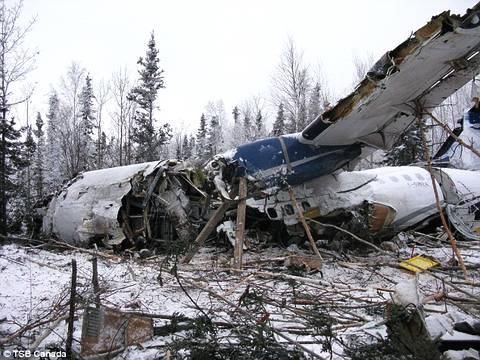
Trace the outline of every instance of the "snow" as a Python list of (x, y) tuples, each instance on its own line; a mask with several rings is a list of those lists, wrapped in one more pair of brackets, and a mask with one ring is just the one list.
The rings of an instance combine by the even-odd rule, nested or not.
[(121, 237), (122, 233), (117, 220), (118, 211), (122, 205), (121, 200), (131, 189), (130, 181), (137, 174), (141, 174), (145, 177), (152, 173), (162, 162), (151, 162), (145, 163), (86, 172), (78, 176), (57, 196), (50, 203), (43, 221), (43, 231), (48, 234), (52, 233), (67, 242), (83, 246), (88, 245), (91, 237), (96, 234), (108, 234), (114, 238)]
[[(273, 301), (285, 300), (286, 306), (282, 308), (269, 303), (264, 306), (270, 314), (269, 325), (279, 329), (286, 329), (290, 326), (306, 326), (293, 312), (304, 307), (293, 301), (315, 299), (318, 305), (340, 321), (333, 329), (346, 341), (352, 336), (366, 337), (370, 334), (385, 336), (385, 328), (382, 324), (385, 302), (391, 300), (390, 293), (385, 290), (402, 292), (402, 303), (409, 302), (438, 291), (439, 280), (426, 273), (421, 273), (416, 280), (415, 275), (385, 264), (398, 263), (405, 255), (400, 258), (376, 255), (363, 257), (357, 255), (352, 262), (336, 261), (327, 257), (321, 272), (300, 275), (295, 287), (296, 295), (292, 295), (292, 278), (281, 276), (290, 276), (280, 259), (290, 254), (289, 250), (274, 247), (244, 253), (244, 271), (234, 273), (228, 269), (233, 252), (205, 247), (199, 252), (188, 265), (179, 264), (178, 272), (188, 293), (214, 320), (231, 322), (236, 313), (223, 302), (210, 296), (199, 288), (211, 289), (236, 304), (248, 286)], [(72, 258), (76, 258), (78, 269), (77, 292), (85, 299), (92, 299), (91, 278), (92, 274), (91, 255), (76, 251), (50, 251), (12, 244), (0, 247), (0, 267), (2, 279), (0, 294), (0, 319), (7, 319), (0, 323), (0, 339), (7, 333), (12, 333), (29, 320), (33, 321), (50, 312), (61, 298), (62, 305), (68, 302), (71, 270), (70, 263)], [(160, 283), (159, 276), (163, 255), (146, 259), (111, 256), (111, 258), (99, 257), (98, 264), (102, 305), (126, 311), (140, 311), (145, 313), (171, 315), (179, 312), (192, 318), (198, 316), (198, 311), (180, 287), (175, 277), (166, 268), (162, 271)], [(150, 359), (162, 357), (164, 345), (176, 336), (161, 337), (157, 336), (139, 346), (129, 346), (117, 359)], [(55, 344), (62, 346), (66, 332), (66, 324), (62, 321), (40, 345), (40, 350)], [(434, 248), (423, 248), (417, 243), (416, 252), (427, 252), (445, 264), (452, 255), (448, 244)], [(299, 341), (314, 342), (305, 346), (319, 354), (328, 355), (322, 349), (319, 336), (309, 335), (290, 335)], [(447, 327), (436, 312), (426, 320), (439, 335)], [(463, 310), (449, 303), (448, 307), (451, 321), (470, 318)], [(35, 329), (22, 338), (22, 345), (28, 347), (40, 331)], [(79, 320), (75, 322), (74, 338), (80, 340), (82, 311), (78, 309)], [(425, 305), (426, 313), (442, 310), (445, 305), (441, 303)], [(472, 264), (469, 256), (477, 251), (464, 248), (458, 243), (468, 265)], [(479, 288), (466, 285), (457, 285), (479, 297)], [(465, 296), (454, 289), (448, 289), (451, 296)], [(479, 273), (471, 272), (472, 281), (479, 281)], [(352, 320), (341, 320), (343, 316), (356, 317), (351, 326)], [(156, 320), (156, 325), (168, 324), (165, 320)], [(335, 344), (336, 352), (341, 354), (342, 346)], [(79, 343), (74, 341), (74, 349), (79, 352)], [(401, 253), (410, 255), (411, 250), (407, 249)], [(351, 315), (341, 312), (347, 307)], [(452, 280), (453, 272), (446, 279)], [(480, 263), (477, 256), (473, 261)], [(303, 252), (297, 248), (294, 252)], [(18, 344), (9, 348), (17, 348)]]

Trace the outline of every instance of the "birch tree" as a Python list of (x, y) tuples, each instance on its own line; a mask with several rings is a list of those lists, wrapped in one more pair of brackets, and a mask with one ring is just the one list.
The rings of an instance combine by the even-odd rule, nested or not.
[(4, 0), (0, 0), (0, 7), (0, 125), (0, 234), (5, 235), (8, 230), (8, 204), (19, 185), (12, 175), (27, 165), (22, 156), (22, 149), (24, 145), (21, 139), (21, 132), (16, 126), (14, 118), (7, 119), (12, 107), (28, 99), (17, 96), (18, 86), (25, 80), (28, 73), (32, 70), (36, 53), (24, 48), (23, 43), (34, 23), (34, 19), (25, 25), (21, 24), (22, 1), (8, 6)]

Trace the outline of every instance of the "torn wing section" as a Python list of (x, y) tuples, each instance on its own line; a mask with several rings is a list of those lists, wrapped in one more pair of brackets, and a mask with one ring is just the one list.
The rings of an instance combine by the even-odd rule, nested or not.
[(323, 145), (346, 145), (359, 142), (376, 148), (387, 149), (391, 147), (400, 135), (415, 119), (421, 109), (432, 109), (465, 84), (480, 71), (480, 60), (478, 54), (480, 43), (480, 31), (479, 4), (462, 16), (450, 15), (448, 11), (440, 14), (414, 33), (411, 37), (381, 58), (352, 93), (338, 102), (335, 107), (323, 113), (303, 131), (300, 141), (318, 146)]

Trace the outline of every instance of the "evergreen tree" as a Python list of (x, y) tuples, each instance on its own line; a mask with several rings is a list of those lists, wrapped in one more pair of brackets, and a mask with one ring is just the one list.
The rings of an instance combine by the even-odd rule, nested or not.
[(204, 159), (206, 157), (207, 153), (205, 147), (207, 143), (207, 124), (205, 115), (202, 113), (200, 120), (200, 124), (197, 133), (196, 143), (197, 147), (197, 155), (200, 159)]
[(16, 128), (13, 118), (8, 120), (7, 115), (11, 109), (15, 90), (32, 68), (36, 53), (23, 48), (26, 36), (33, 25), (33, 21), (24, 26), (25, 22), (20, 20), (22, 1), (15, 3), (2, 1), (0, 16), (0, 135), (0, 234), (6, 235), (11, 221), (8, 212), (12, 207), (11, 199), (18, 186), (18, 177), (14, 176), (19, 169), (26, 166), (25, 159), (22, 153), (25, 144), (20, 139), (23, 132)]
[(205, 154), (209, 157), (216, 155), (219, 151), (221, 145), (222, 139), (222, 131), (218, 116), (212, 115), (210, 118), (210, 122), (209, 126), (207, 130), (207, 142), (206, 147), (207, 153)]
[(308, 123), (309, 123), (315, 120), (321, 112), (321, 105), (320, 90), (321, 92), (320, 84), (317, 82), (315, 86), (312, 88), (309, 101), (308, 110)]
[(191, 133), (189, 141), (190, 157), (193, 157), (196, 151), (196, 140), (194, 135), (192, 134)]
[(62, 164), (66, 161), (61, 149), (61, 142), (63, 138), (59, 120), (60, 110), (60, 105), (58, 96), (56, 92), (53, 92), (49, 98), (49, 107), (47, 115), (47, 124), (46, 167), (48, 171), (46, 175), (47, 191), (50, 192), (54, 192), (63, 181), (65, 177)]
[(239, 106), (235, 106), (232, 111), (233, 118), (234, 122), (234, 125), (238, 125), (240, 122), (240, 111), (238, 107)]
[(424, 151), (421, 131), (425, 131), (425, 124), (419, 125), (416, 120), (398, 139), (392, 148), (386, 154), (384, 164), (391, 166), (400, 166), (409, 165), (416, 162), (424, 160)]
[[(29, 165), (28, 161), (33, 148), (31, 136), (27, 138), (25, 142), (21, 141), (22, 133), (22, 129), (17, 129), (13, 117), (10, 121), (2, 119), (0, 122), (0, 190), (0, 200), (1, 222), (0, 230), (2, 234), (6, 234), (8, 230), (12, 231), (19, 230), (23, 217), (23, 210), (21, 205), (9, 202), (17, 197), (21, 200), (22, 185), (19, 180), (23, 180), (22, 176), (14, 177), (24, 168)], [(6, 112), (4, 109), (1, 116), (6, 117)]]
[(289, 114), (287, 120), (285, 124), (285, 132), (288, 133), (295, 133), (297, 130), (297, 125), (295, 117), (291, 114)]
[(180, 142), (179, 141), (176, 145), (176, 159), (180, 160), (184, 159), (183, 158), (182, 143)]
[(34, 134), (37, 140), (37, 144), (35, 154), (33, 170), (34, 186), (35, 192), (35, 196), (36, 200), (40, 200), (44, 197), (45, 193), (45, 136), (43, 128), (44, 124), (43, 120), (40, 114), (41, 113), (37, 113), (36, 124), (36, 129), (34, 130)]
[(133, 141), (136, 145), (136, 161), (152, 161), (158, 159), (159, 155), (159, 151), (162, 146), (169, 142), (172, 136), (172, 131), (170, 126), (166, 124), (156, 131), (155, 126), (156, 119), (154, 114), (155, 106), (155, 102), (157, 98), (159, 89), (165, 88), (163, 75), (164, 70), (159, 67), (159, 59), (153, 32), (147, 45), (146, 58), (140, 57), (137, 63), (140, 67), (138, 72), (140, 77), (139, 84), (132, 89), (128, 97), (129, 100), (133, 101), (138, 105), (135, 111), (132, 138)]
[(255, 139), (257, 139), (261, 138), (265, 136), (265, 127), (264, 125), (262, 111), (260, 110), (258, 110), (255, 120)]
[(97, 153), (98, 151), (97, 158), (97, 162), (96, 167), (97, 169), (101, 169), (106, 167), (106, 157), (107, 151), (109, 147), (108, 140), (105, 132), (103, 130), (100, 135), (100, 139), (101, 140), (97, 141)]
[(79, 147), (77, 152), (78, 160), (76, 169), (74, 169), (74, 173), (78, 173), (82, 171), (93, 169), (92, 163), (93, 164), (96, 158), (94, 141), (92, 137), (96, 124), (94, 101), (95, 98), (92, 85), (92, 80), (88, 74), (85, 79), (85, 83), (79, 97), (79, 124), (78, 135), (79, 139), (78, 142)]
[(295, 131), (295, 132), (302, 131), (308, 124), (309, 123), (308, 118), (308, 112), (307, 108), (306, 99), (305, 97), (301, 97), (301, 102), (299, 106), (298, 113), (297, 125)]
[(21, 154), (25, 168), (20, 170), (16, 177), (18, 177), (16, 195), (15, 193), (16, 206), (12, 206), (11, 223), (11, 230), (15, 231), (19, 231), (24, 223), (29, 234), (33, 227), (33, 209), (34, 201), (32, 189), (32, 170), (31, 168), (36, 150), (36, 144), (33, 136), (32, 127), (27, 124), (25, 141), (23, 144)]
[(272, 135), (275, 136), (279, 136), (284, 134), (286, 129), (285, 128), (285, 118), (284, 107), (283, 103), (279, 103), (276, 119), (273, 125)]
[(245, 113), (244, 115), (243, 124), (243, 128), (244, 138), (245, 142), (250, 141), (252, 141), (254, 138), (254, 134), (252, 122), (249, 113)]
[(183, 139), (183, 143), (182, 148), (183, 146), (183, 155), (184, 159), (188, 159), (191, 158), (192, 154), (192, 150), (190, 146), (189, 140), (187, 135), (184, 135)]

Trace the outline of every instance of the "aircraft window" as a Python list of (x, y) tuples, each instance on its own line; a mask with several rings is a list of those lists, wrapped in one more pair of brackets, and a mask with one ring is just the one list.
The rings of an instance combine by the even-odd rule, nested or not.
[(383, 184), (385, 184), (385, 181), (382, 179), (377, 179), (378, 183)]
[(420, 174), (416, 173), (415, 176), (418, 178), (416, 179), (423, 180), (424, 180), (424, 177)]
[(306, 210), (307, 210), (311, 207), (308, 201), (303, 201), (302, 204), (303, 209)]
[(287, 215), (292, 215), (294, 214), (294, 210), (292, 206), (293, 205), (288, 204), (284, 206), (284, 209)]
[(393, 176), (388, 177), (391, 179), (389, 180), (392, 180), (394, 182), (398, 182), (399, 181), (397, 177)]
[(273, 219), (278, 217), (278, 214), (275, 208), (267, 208), (267, 213), (269, 217)]
[(403, 174), (403, 178), (407, 180), (407, 181), (411, 181), (412, 179), (410, 176), (405, 174), (404, 176)]

